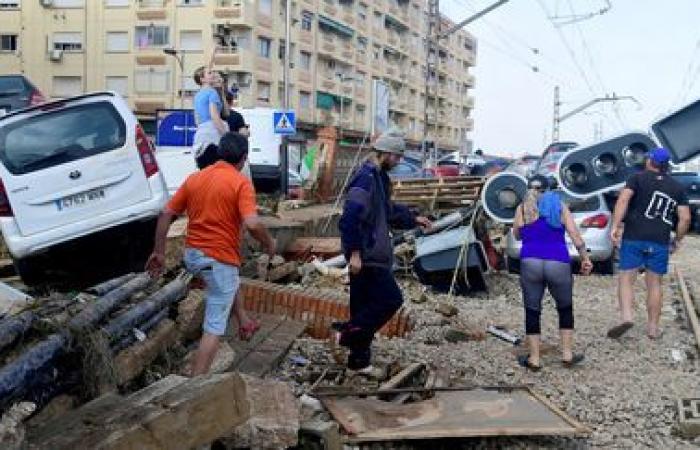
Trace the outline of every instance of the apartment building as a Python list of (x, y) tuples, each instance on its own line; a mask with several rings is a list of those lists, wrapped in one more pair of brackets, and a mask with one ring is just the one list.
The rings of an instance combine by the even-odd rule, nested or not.
[[(285, 45), (285, 0), (0, 0), (0, 73), (24, 73), (50, 97), (63, 97), (106, 88), (121, 93), (141, 117), (152, 115), (156, 109), (190, 107), (197, 88), (191, 74), (214, 53), (214, 67), (228, 75), (229, 84), (238, 88), (240, 106), (281, 106), (283, 94), (283, 60)], [(300, 121), (309, 126), (333, 124), (361, 132), (371, 129), (373, 79), (383, 80), (390, 87), (389, 120), (404, 129), (415, 145), (423, 136), (427, 14), (426, 0), (293, 0), (291, 18), (291, 107), (296, 110)], [(437, 72), (430, 74), (438, 79), (437, 107), (429, 107), (430, 138), (436, 138), (442, 148), (464, 148), (473, 125), (471, 116), (474, 100), (469, 94), (475, 83), (469, 69), (475, 65), (476, 41), (467, 31), (461, 31), (442, 41)], [(178, 55), (166, 54), (163, 49), (175, 49)], [(443, 30), (452, 24), (443, 18)]]

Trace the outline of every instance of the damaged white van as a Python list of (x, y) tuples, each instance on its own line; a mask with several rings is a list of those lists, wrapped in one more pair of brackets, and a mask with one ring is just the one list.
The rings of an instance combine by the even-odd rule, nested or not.
[(106, 273), (141, 269), (152, 247), (156, 218), (168, 198), (166, 185), (155, 158), (153, 147), (128, 105), (118, 94), (111, 92), (98, 92), (51, 102), (12, 112), (0, 118), (0, 227), (7, 248), (23, 281), (29, 285), (40, 283), (52, 272), (69, 271), (85, 271), (97, 276), (102, 270)]

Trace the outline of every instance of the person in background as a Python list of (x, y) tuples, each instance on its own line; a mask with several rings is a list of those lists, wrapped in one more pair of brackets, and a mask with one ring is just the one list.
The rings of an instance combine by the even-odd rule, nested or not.
[(257, 214), (255, 192), (251, 181), (240, 173), (248, 152), (247, 138), (236, 133), (227, 133), (222, 138), (219, 148), (221, 160), (203, 170), (191, 174), (170, 200), (161, 213), (157, 224), (154, 249), (146, 264), (146, 269), (154, 278), (161, 275), (165, 262), (166, 235), (171, 224), (180, 214), (187, 214), (188, 220), (184, 261), (187, 270), (203, 279), (206, 286), (205, 309), (202, 337), (192, 367), (192, 376), (207, 373), (218, 350), (220, 337), (224, 335), (229, 321), (231, 309), (239, 288), (239, 268), (241, 264), (241, 240), (243, 227), (262, 245), (265, 252), (271, 257), (275, 255), (275, 243)]
[[(677, 249), (688, 230), (691, 219), (689, 203), (684, 187), (668, 174), (670, 158), (670, 153), (665, 148), (658, 148), (651, 151), (645, 163), (645, 170), (630, 177), (619, 196), (614, 209), (611, 233), (612, 242), (620, 248), (618, 288), (618, 298), (621, 315), (621, 322), (609, 330), (607, 336), (613, 339), (619, 338), (633, 327), (633, 316), (634, 286), (638, 270), (644, 267), (647, 292), (647, 335), (651, 340), (661, 337), (659, 322), (662, 305), (662, 280), (668, 269), (669, 254)], [(676, 213), (678, 219), (673, 240), (670, 239)], [(624, 232), (621, 228), (624, 219)]]
[(335, 359), (340, 359), (339, 345), (350, 350), (346, 366), (355, 373), (374, 378), (380, 378), (383, 372), (371, 365), (371, 345), (375, 333), (393, 316), (403, 303), (402, 293), (393, 275), (393, 248), (389, 227), (408, 229), (418, 226), (429, 228), (432, 224), (427, 218), (414, 216), (406, 206), (391, 201), (391, 183), (387, 172), (397, 165), (405, 153), (406, 145), (402, 134), (397, 131), (387, 131), (378, 137), (374, 143), (369, 157), (355, 173), (348, 185), (343, 212), (339, 224), (343, 251), (349, 266), (350, 276), (350, 318), (349, 322), (333, 324), (335, 329), (330, 340)]
[(196, 159), (206, 149), (209, 144), (213, 144), (218, 145), (221, 138), (228, 130), (228, 124), (221, 118), (221, 114), (223, 107), (223, 101), (216, 87), (221, 84), (220, 73), (212, 71), (212, 67), (216, 50), (215, 50), (208, 65), (200, 67), (194, 72), (194, 81), (202, 87), (197, 93), (194, 98), (193, 104), (195, 113), (195, 119), (197, 126), (193, 139), (193, 152)]
[(581, 258), (581, 274), (589, 275), (593, 267), (587, 252), (585, 243), (567, 206), (563, 204), (558, 194), (547, 189), (548, 181), (544, 176), (537, 176), (530, 180), (527, 193), (522, 203), (516, 209), (512, 231), (515, 238), (522, 241), (520, 260), (520, 279), (525, 311), (525, 325), (529, 354), (518, 356), (518, 364), (533, 371), (541, 370), (540, 353), (540, 340), (541, 330), (540, 321), (542, 301), (546, 287), (555, 300), (559, 319), (559, 324), (562, 352), (562, 362), (565, 367), (571, 367), (583, 361), (585, 355), (573, 353), (573, 334), (574, 326), (573, 303), (573, 277), (571, 271), (571, 262), (564, 234), (568, 233)]

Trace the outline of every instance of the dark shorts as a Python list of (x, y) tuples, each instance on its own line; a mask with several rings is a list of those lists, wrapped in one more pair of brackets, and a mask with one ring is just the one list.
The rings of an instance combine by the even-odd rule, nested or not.
[(667, 273), (668, 269), (669, 255), (670, 248), (668, 244), (662, 244), (650, 241), (623, 240), (620, 250), (619, 270), (623, 271), (644, 268), (659, 275), (663, 275)]

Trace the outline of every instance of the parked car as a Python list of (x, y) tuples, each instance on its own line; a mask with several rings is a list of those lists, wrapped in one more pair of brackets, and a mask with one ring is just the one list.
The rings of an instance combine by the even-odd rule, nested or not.
[(474, 154), (468, 154), (463, 164), (466, 165), (465, 174), (472, 175), (484, 175), (486, 162), (484, 158), (480, 155)]
[[(602, 195), (600, 194), (584, 199), (572, 197), (561, 191), (556, 191), (570, 210), (586, 244), (591, 259), (599, 272), (605, 274), (612, 274), (614, 270), (614, 247), (610, 238), (611, 216), (611, 211)], [(506, 246), (506, 262), (509, 271), (515, 273), (519, 271), (520, 263), (519, 259), (522, 242), (515, 239), (511, 230), (507, 235)], [(573, 262), (578, 263), (580, 259), (578, 253), (567, 234), (566, 241), (569, 253)]]
[(46, 100), (43, 94), (23, 75), (0, 75), (0, 117), (14, 110), (44, 103)]
[(672, 172), (672, 177), (685, 186), (686, 194), (688, 197), (691, 210), (691, 228), (693, 231), (700, 232), (700, 173), (696, 172)]
[(578, 146), (578, 144), (574, 142), (557, 142), (549, 145), (545, 150), (533, 173), (547, 176), (551, 176), (553, 177), (556, 171), (557, 164), (566, 152)]
[(393, 179), (427, 178), (432, 176), (430, 169), (422, 169), (419, 163), (415, 163), (405, 159), (397, 164), (389, 173), (389, 176)]
[(531, 155), (524, 155), (509, 165), (505, 170), (512, 172), (517, 173), (527, 178), (534, 175), (537, 166), (541, 158), (537, 156)]
[(154, 149), (128, 105), (119, 94), (111, 92), (97, 92), (43, 104), (9, 113), (0, 119), (0, 229), (19, 274), (27, 285), (41, 283), (45, 271), (90, 269), (91, 273), (98, 274), (97, 267), (104, 266), (105, 273), (141, 270), (152, 247), (156, 218), (168, 198), (166, 185), (155, 158)]

